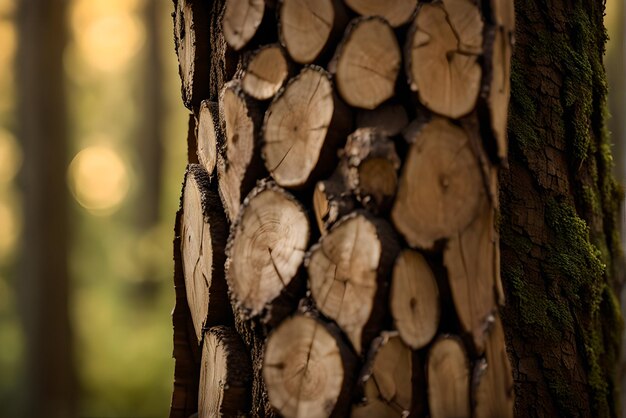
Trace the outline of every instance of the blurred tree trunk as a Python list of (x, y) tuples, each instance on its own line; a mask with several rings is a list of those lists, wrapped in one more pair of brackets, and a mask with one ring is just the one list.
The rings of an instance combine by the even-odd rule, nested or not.
[(160, 40), (159, 33), (159, 24), (161, 8), (158, 1), (147, 1), (144, 7), (144, 13), (146, 25), (146, 49), (147, 59), (142, 70), (143, 90), (142, 110), (140, 124), (140, 131), (138, 137), (138, 154), (141, 165), (142, 186), (140, 191), (139, 202), (137, 213), (138, 225), (146, 230), (156, 225), (159, 219), (160, 207), (161, 184), (162, 178), (164, 113), (162, 91), (163, 77)]
[(68, 203), (66, 176), (68, 153), (63, 56), (66, 40), (67, 0), (19, 0), (19, 44), (17, 60), (19, 132), (25, 154), (22, 177), (24, 228), (22, 238), (22, 256), (19, 280), (20, 305), (23, 322), (26, 377), (22, 390), (24, 401), (23, 416), (29, 418), (42, 417), (65, 418), (75, 416), (75, 380), (68, 306), (69, 298), (68, 245), (70, 234), (67, 209)]

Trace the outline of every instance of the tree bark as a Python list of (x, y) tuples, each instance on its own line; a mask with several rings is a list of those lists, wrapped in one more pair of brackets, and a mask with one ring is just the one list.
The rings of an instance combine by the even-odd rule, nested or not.
[(619, 306), (613, 289), (622, 285), (614, 282), (619, 248), (617, 213), (619, 198), (618, 186), (611, 174), (610, 139), (605, 125), (607, 89), (602, 59), (606, 37), (603, 25), (604, 1), (549, 2), (527, 0), (516, 2), (516, 44), (512, 63), (511, 104), (509, 126), (510, 153), (509, 168), (501, 173), (501, 196), (502, 274), (508, 299), (503, 318), (515, 380), (516, 411), (519, 416), (538, 417), (548, 416), (597, 417), (618, 416), (616, 368), (619, 355), (621, 322)]
[[(603, 111), (607, 93), (601, 59), (604, 40), (600, 0), (566, 8), (562, 0), (547, 5), (529, 0), (517, 4), (520, 23), (514, 35), (513, 1), (444, 0), (424, 3), (402, 1), (372, 2), (360, 0), (305, 2), (300, 0), (264, 1), (215, 0), (207, 16), (193, 19), (196, 33), (210, 33), (193, 45), (197, 51), (211, 51), (204, 76), (187, 63), (200, 62), (179, 49), (184, 102), (198, 116), (202, 99), (212, 101), (210, 121), (216, 138), (217, 172), (211, 186), (219, 188), (231, 224), (225, 267), (233, 316), (213, 326), (234, 324), (250, 364), (245, 416), (363, 416), (504, 417), (519, 416), (617, 416), (614, 373), (619, 346), (619, 309), (613, 294), (617, 237), (617, 189), (612, 178)], [(175, 336), (189, 343), (177, 345), (177, 382), (190, 382), (175, 389), (171, 417), (189, 417), (201, 405), (219, 405), (220, 389), (203, 378), (198, 396), (198, 353), (216, 344), (201, 346), (191, 333), (188, 303), (178, 286)], [(277, 65), (265, 64), (259, 54), (274, 49)], [(507, 113), (512, 71), (513, 105), (507, 138)], [(210, 86), (203, 96), (190, 101), (188, 92), (204, 91), (196, 82)], [(177, 286), (186, 260), (177, 257)], [(239, 180), (226, 184), (228, 170), (236, 170)], [(178, 14), (191, 0), (174, 0)], [(514, 37), (520, 42), (511, 66)], [(205, 143), (192, 135), (188, 147)]]

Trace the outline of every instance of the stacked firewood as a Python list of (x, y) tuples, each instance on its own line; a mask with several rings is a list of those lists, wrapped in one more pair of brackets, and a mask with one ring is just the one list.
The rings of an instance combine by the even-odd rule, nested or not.
[(171, 417), (201, 416), (368, 417), (513, 417), (513, 384), (498, 308), (504, 301), (499, 272), (497, 170), (506, 160), (506, 123), (513, 24), (513, 0), (439, 0), (419, 3), (414, 0), (175, 0), (174, 25), (184, 104), (192, 111), (188, 135), (189, 159), (176, 226), (174, 338), (176, 367)]

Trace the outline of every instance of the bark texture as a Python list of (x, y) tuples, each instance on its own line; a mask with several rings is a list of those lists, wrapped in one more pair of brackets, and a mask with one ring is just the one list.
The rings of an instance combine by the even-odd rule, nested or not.
[(616, 374), (621, 327), (619, 307), (614, 291), (615, 264), (619, 251), (617, 212), (619, 189), (611, 174), (610, 142), (605, 124), (607, 88), (602, 60), (606, 35), (603, 25), (604, 1), (549, 2), (525, 0), (516, 2), (516, 44), (512, 62), (511, 105), (509, 127), (509, 169), (501, 173), (501, 204), (502, 266), (503, 280), (508, 298), (503, 320), (513, 366), (516, 394), (516, 412), (518, 416), (539, 417), (548, 416), (597, 417), (618, 416)]
[[(201, 160), (216, 148), (217, 174), (206, 181), (219, 192), (230, 228), (225, 264), (230, 306), (211, 326), (229, 326), (245, 371), (210, 329), (196, 338), (181, 276), (191, 258), (177, 253), (177, 305), (174, 313), (176, 377), (171, 416), (185, 418), (197, 411), (219, 410), (229, 376), (248, 375), (237, 394), (237, 414), (256, 417), (401, 416), (470, 417), (538, 416), (616, 416), (614, 371), (619, 341), (619, 314), (611, 279), (618, 248), (615, 224), (617, 189), (610, 175), (610, 150), (604, 124), (606, 89), (601, 61), (604, 39), (601, 2), (518, 1), (519, 28), (514, 34), (513, 0), (445, 0), (429, 2), (307, 1), (301, 0), (263, 1), (215, 0), (193, 19), (194, 27), (194, 49), (209, 56), (207, 68), (179, 47), (184, 102), (199, 120), (201, 130), (190, 130), (188, 149), (201, 148)], [(498, 177), (500, 166), (508, 164), (506, 119), (512, 70), (513, 98), (508, 169)], [(176, 13), (194, 13), (198, 0), (174, 0)], [(205, 130), (202, 100), (212, 102)], [(515, 36), (519, 44), (512, 67), (510, 61)], [(216, 133), (197, 139), (193, 136), (207, 130)], [(500, 258), (506, 283), (500, 283)], [(500, 255), (500, 233), (505, 241)], [(275, 58), (261, 57), (272, 50)]]

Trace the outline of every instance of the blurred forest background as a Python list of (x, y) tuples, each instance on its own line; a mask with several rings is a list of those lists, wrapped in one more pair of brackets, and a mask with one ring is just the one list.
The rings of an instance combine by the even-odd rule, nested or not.
[[(174, 303), (172, 249), (173, 224), (186, 158), (187, 110), (182, 106), (170, 15), (173, 8), (171, 0), (0, 0), (0, 417), (45, 416), (116, 417), (160, 417), (167, 416), (173, 379), (171, 312)], [(611, 38), (606, 62), (609, 70), (611, 113), (618, 116), (611, 119), (618, 177), (626, 180), (624, 126), (626, 99), (624, 92), (624, 25), (626, 18), (622, 0), (607, 0), (607, 24)], [(37, 415), (35, 403), (58, 397), (65, 399), (58, 407), (62, 414)]]

